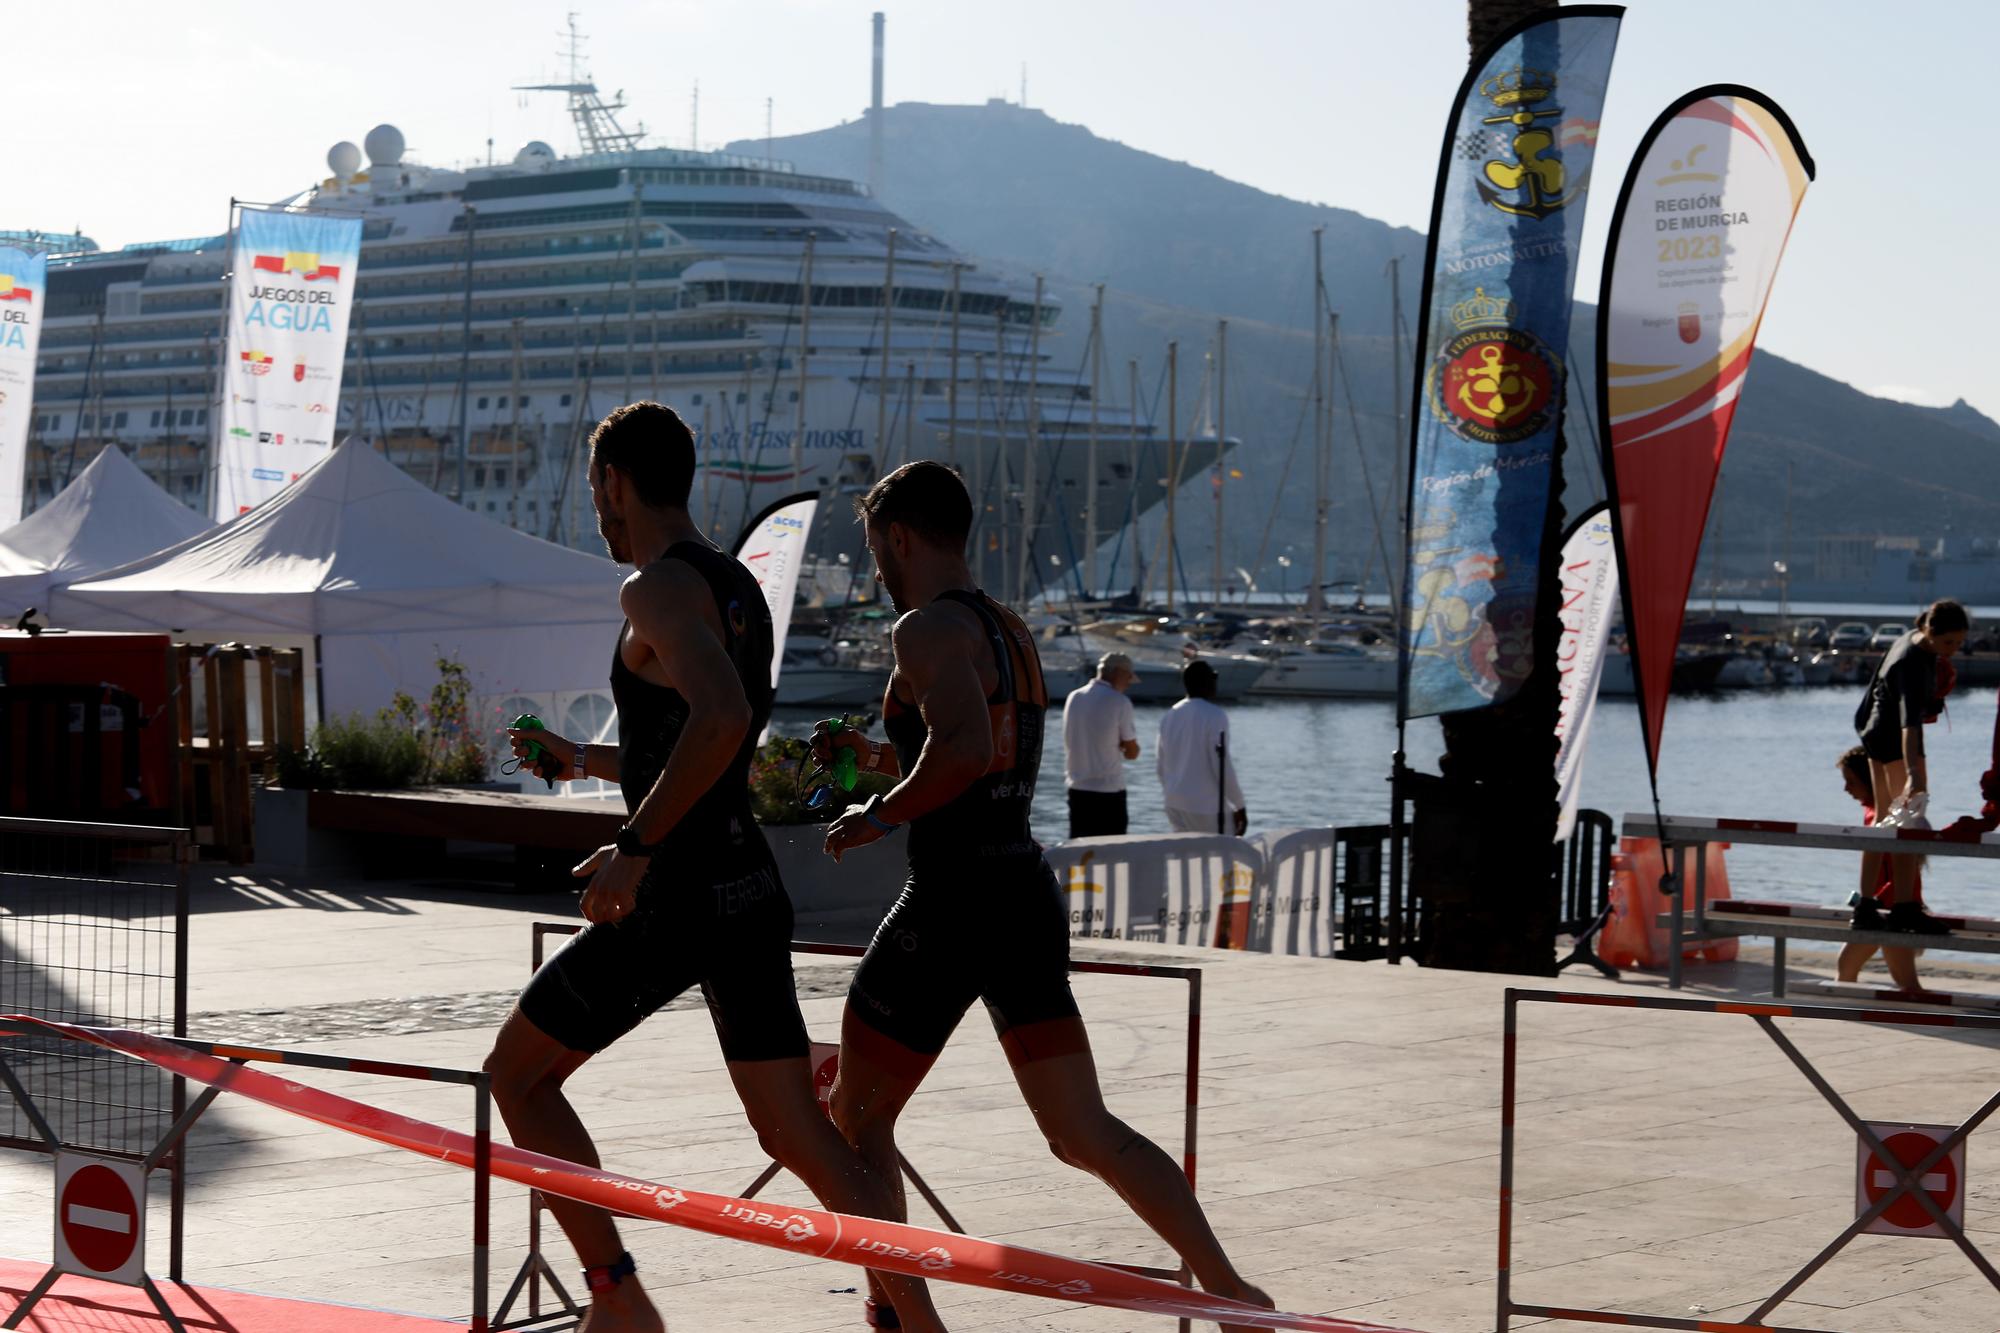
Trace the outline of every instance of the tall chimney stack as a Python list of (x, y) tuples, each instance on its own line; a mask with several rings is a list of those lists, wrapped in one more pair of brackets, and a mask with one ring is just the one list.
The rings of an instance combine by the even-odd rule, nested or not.
[(870, 122), (870, 143), (869, 186), (872, 194), (879, 198), (883, 183), (884, 41), (885, 17), (884, 12), (876, 11), (872, 17), (872, 96)]

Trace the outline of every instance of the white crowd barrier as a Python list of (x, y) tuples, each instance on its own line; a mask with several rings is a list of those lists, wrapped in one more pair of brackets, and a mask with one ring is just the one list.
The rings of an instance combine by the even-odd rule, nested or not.
[(1080, 839), (1047, 849), (1047, 857), (1069, 901), (1072, 937), (1127, 939), (1185, 945), (1215, 945), (1225, 932), (1231, 946), (1301, 956), (1332, 956), (1335, 943), (1335, 830), (1329, 827), (1269, 831), (1246, 839), (1207, 834), (1134, 835)]

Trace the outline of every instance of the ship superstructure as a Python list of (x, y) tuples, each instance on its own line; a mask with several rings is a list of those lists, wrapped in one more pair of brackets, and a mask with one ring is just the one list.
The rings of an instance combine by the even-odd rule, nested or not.
[[(851, 494), (910, 456), (940, 457), (959, 465), (980, 500), (979, 552), (989, 586), (1023, 592), (1063, 580), (1084, 557), (1090, 465), (1096, 462), (1100, 536), (1160, 501), (1169, 472), (1195, 479), (1216, 460), (1212, 436), (1172, 448), (1129, 408), (1097, 404), (1094, 448), (1090, 386), (1075, 339), (1056, 357), (1061, 304), (991, 272), (883, 207), (863, 185), (758, 158), (641, 145), (594, 86), (574, 69), (570, 82), (535, 87), (567, 95), (581, 150), (570, 157), (532, 141), (506, 162), (448, 170), (411, 161), (396, 127), (376, 126), (360, 148), (344, 142), (328, 153), (329, 175), (285, 205), (362, 215), (363, 246), (340, 400), (324, 404), (340, 436), (369, 439), (420, 480), (497, 520), (586, 550), (596, 545), (583, 466), (589, 430), (606, 410), (650, 396), (678, 408), (702, 439), (694, 509), (723, 541), (764, 504), (799, 489)], [(46, 500), (107, 441), (122, 445), (170, 492), (198, 508), (206, 492), (215, 412), (228, 238), (220, 235), (101, 251), (84, 243), (51, 256), (27, 486), (30, 506)], [(851, 530), (821, 554), (859, 556)]]

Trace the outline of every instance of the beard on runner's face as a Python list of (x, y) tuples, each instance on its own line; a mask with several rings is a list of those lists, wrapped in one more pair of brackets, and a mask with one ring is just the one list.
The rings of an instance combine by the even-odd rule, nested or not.
[(888, 549), (887, 533), (871, 526), (866, 531), (866, 542), (876, 567), (875, 578), (888, 595), (895, 610), (900, 613), (908, 610), (902, 592), (902, 571), (894, 555)]
[(591, 471), (591, 498), (597, 521), (598, 530), (614, 563), (627, 564), (632, 562), (628, 529), (622, 517), (612, 512), (605, 488), (602, 469), (593, 467)]

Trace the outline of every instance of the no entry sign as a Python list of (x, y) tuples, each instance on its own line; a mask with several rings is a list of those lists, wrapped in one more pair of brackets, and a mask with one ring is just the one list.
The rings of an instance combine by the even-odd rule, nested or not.
[[(1904, 1169), (1914, 1169), (1957, 1127), (1870, 1122), (1869, 1129)], [(1965, 1144), (1961, 1140), (1948, 1155), (1925, 1172), (1917, 1184), (1956, 1225), (1963, 1226), (1965, 1186)], [(1864, 1231), (1874, 1234), (1941, 1237), (1948, 1236), (1916, 1197), (1904, 1191)], [(1897, 1189), (1897, 1175), (1858, 1138), (1857, 1216)]]
[(133, 1285), (144, 1282), (145, 1172), (135, 1163), (66, 1152), (56, 1155), (55, 1265), (65, 1272)]

